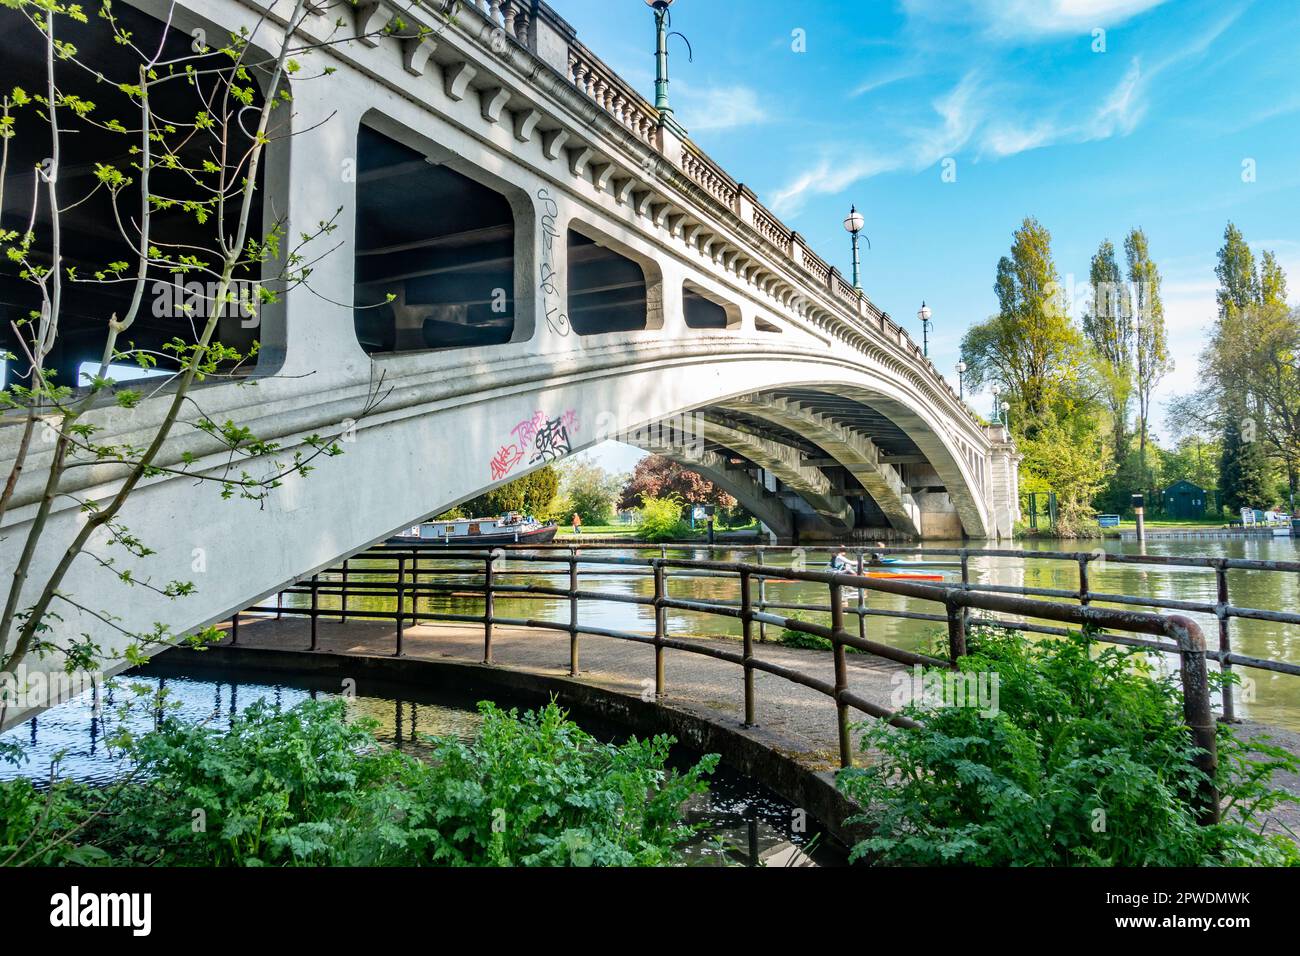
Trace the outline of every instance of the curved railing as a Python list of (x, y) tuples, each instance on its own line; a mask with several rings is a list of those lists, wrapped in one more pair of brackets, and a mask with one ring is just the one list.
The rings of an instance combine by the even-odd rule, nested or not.
[[(1139, 611), (1040, 600), (961, 584), (932, 584), (867, 577), (862, 574), (783, 569), (760, 563), (590, 555), (571, 550), (454, 550), (436, 545), (375, 548), (284, 590), (273, 606), (249, 607), (248, 612), (309, 617), (311, 650), (319, 650), (318, 622), (323, 618), (393, 620), (396, 624), (394, 655), (403, 656), (405, 628), (424, 622), (470, 623), (483, 626), (483, 662), (492, 664), (494, 628), (500, 624), (569, 634), (569, 672), (578, 676), (582, 637), (597, 636), (653, 646), (655, 696), (666, 695), (665, 652), (705, 655), (743, 668), (744, 725), (756, 723), (755, 672), (768, 673), (823, 694), (836, 705), (841, 766), (852, 766), (851, 709), (899, 727), (916, 728), (916, 721), (850, 690), (846, 654), (850, 648), (902, 664), (954, 668), (964, 654), (973, 610), (1125, 633), (1099, 633), (1099, 640), (1136, 644), (1179, 656), (1185, 720), (1196, 746), (1196, 765), (1205, 771), (1205, 791), (1199, 796), (1202, 820), (1217, 820), (1218, 803), (1212, 780), (1217, 763), (1215, 720), (1210, 700), (1204, 639), (1200, 627), (1190, 618)], [(834, 682), (755, 656), (755, 624), (775, 626), (826, 639), (833, 646)], [(866, 638), (864, 621), (871, 612), (944, 623), (947, 636), (946, 655), (934, 658)], [(797, 605), (794, 609), (830, 612), (830, 626), (778, 615), (755, 606), (755, 586), (774, 580), (810, 582), (828, 588), (827, 605)], [(741, 622), (740, 652), (669, 636), (667, 614), (671, 610), (724, 616)], [(582, 623), (580, 601), (632, 604), (654, 609), (654, 633), (645, 634)], [(686, 600), (670, 596), (667, 584), (672, 576), (727, 578), (738, 582), (740, 601)], [(494, 600), (499, 596), (566, 599), (569, 603), (568, 622), (497, 615)], [(652, 596), (581, 588), (579, 579), (614, 575), (652, 579)], [(867, 593), (889, 594), (940, 605), (941, 615), (868, 608)], [(420, 596), (475, 596), (483, 601), (481, 615), (419, 609)], [(505, 560), (527, 566), (508, 570), (510, 577), (567, 575), (567, 585), (505, 583), (498, 569)], [(349, 597), (392, 598), (392, 610), (348, 608)], [(993, 617), (974, 622), (1024, 630), (1043, 630), (1043, 626)], [(306, 596), (306, 607), (285, 605), (282, 594)], [(858, 614), (858, 635), (845, 628), (845, 612)], [(858, 592), (858, 607), (845, 606), (845, 594)], [(238, 643), (238, 614), (231, 629), (231, 643)], [(338, 608), (321, 606), (322, 597), (338, 599)], [(1154, 641), (1124, 635), (1144, 635)]]

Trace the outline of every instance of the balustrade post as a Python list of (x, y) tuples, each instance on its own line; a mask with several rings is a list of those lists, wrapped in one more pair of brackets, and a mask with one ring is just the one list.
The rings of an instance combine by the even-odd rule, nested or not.
[(663, 641), (666, 636), (666, 609), (663, 604), (666, 597), (666, 570), (661, 560), (653, 562), (654, 580), (655, 636), (654, 640), (655, 654), (655, 692), (657, 698), (663, 698), (666, 692), (665, 683), (665, 669)]
[(1225, 658), (1231, 651), (1230, 618), (1226, 609), (1231, 605), (1226, 563), (1221, 561), (1216, 564), (1217, 597), (1215, 611), (1218, 622), (1219, 648), (1225, 657), (1220, 662), (1220, 669), (1224, 679), (1221, 687), (1222, 721), (1228, 723), (1237, 723), (1232, 683), (1229, 679), (1232, 675), (1232, 663)]
[(494, 568), (495, 556), (489, 555), (485, 560), (484, 597), (485, 604), (484, 611), (484, 664), (493, 664), (492, 646), (494, 615)]
[(404, 653), (404, 625), (405, 583), (406, 561), (405, 557), (398, 557), (398, 573), (396, 591), (396, 648), (394, 656), (401, 657)]
[(318, 651), (318, 628), (319, 606), (319, 574), (314, 574), (310, 581), (310, 590), (311, 594), (310, 609), (310, 651)]
[(740, 604), (742, 627), (744, 671), (744, 721), (743, 726), (747, 728), (755, 726), (755, 692), (753, 659), (752, 614), (750, 587), (750, 571), (740, 570)]
[(570, 617), (569, 627), (570, 635), (570, 677), (576, 677), (580, 674), (579, 661), (578, 601), (577, 595), (578, 587), (578, 569), (577, 554), (575, 549), (571, 549), (569, 557), (569, 577)]

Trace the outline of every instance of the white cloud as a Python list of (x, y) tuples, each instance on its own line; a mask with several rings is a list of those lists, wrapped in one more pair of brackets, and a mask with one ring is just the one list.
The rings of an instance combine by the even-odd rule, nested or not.
[(858, 157), (847, 161), (829, 156), (823, 156), (815, 165), (799, 174), (788, 184), (774, 193), (769, 204), (773, 212), (780, 216), (786, 216), (798, 211), (809, 196), (816, 195), (837, 194), (859, 181), (898, 168), (900, 164), (895, 160), (875, 156)]
[(1068, 34), (1087, 35), (1093, 28), (1110, 28), (1120, 25), (1136, 16), (1161, 5), (1167, 0), (961, 0), (903, 0), (903, 8), (911, 19), (947, 24), (955, 21), (965, 23), (992, 38), (1011, 40), (1044, 38)]
[(768, 118), (760, 103), (757, 92), (745, 86), (709, 87), (699, 92), (684, 91), (683, 99), (688, 103), (688, 109), (683, 119), (691, 131), (730, 129), (762, 123)]

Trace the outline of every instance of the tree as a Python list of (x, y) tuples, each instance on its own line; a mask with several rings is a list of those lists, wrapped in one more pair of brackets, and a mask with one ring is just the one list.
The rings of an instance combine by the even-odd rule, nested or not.
[(1080, 402), (1091, 403), (1091, 387), (1087, 380), (1087, 356), (1083, 339), (1066, 312), (1050, 247), (1050, 233), (1034, 218), (1026, 218), (1015, 234), (1010, 255), (999, 260), (994, 290), (999, 302), (999, 314), (969, 329), (960, 347), (971, 387), (978, 388), (986, 382), (997, 382), (1010, 393), (1013, 428), (1031, 439), (1053, 417), (1067, 417), (1077, 413)]
[(509, 512), (518, 512), (535, 515), (546, 515), (558, 493), (560, 484), (560, 474), (553, 465), (549, 464), (461, 505), (457, 511), (467, 517), (493, 517)]
[(1248, 417), (1243, 416), (1235, 427), (1230, 421), (1223, 434), (1219, 488), (1224, 503), (1233, 513), (1243, 508), (1266, 509), (1274, 504), (1274, 483), (1263, 447), (1253, 434)]
[(1128, 423), (1134, 384), (1134, 341), (1132, 300), (1117, 263), (1113, 244), (1107, 240), (1102, 242), (1091, 263), (1090, 277), (1093, 299), (1083, 316), (1083, 332), (1094, 351), (1103, 393), (1110, 413), (1115, 460), (1123, 461), (1128, 449)]
[[(257, 344), (237, 349), (217, 338), (221, 319), (237, 306), (254, 312), (307, 280), (319, 261), (308, 256), (310, 244), (335, 231), (333, 219), (290, 237), (284, 219), (254, 225), (254, 200), (268, 143), (293, 136), (290, 84), (322, 80), (332, 68), (307, 69), (316, 48), (353, 38), (334, 34), (323, 42), (303, 41), (295, 31), (313, 11), (305, 0), (274, 1), (216, 47), (160, 24), (158, 36), (137, 36), (104, 4), (93, 25), (80, 6), (49, 0), (4, 0), (3, 25), (43, 50), (45, 73), (39, 91), (10, 90), (0, 113), (0, 210), (17, 212), (0, 226), (1, 260), (27, 288), (31, 309), (14, 322), (8, 386), (0, 395), (0, 404), (21, 419), (21, 431), (0, 502), (0, 517), (19, 500), (19, 479), (34, 457), (43, 470), (30, 524), (13, 542), (17, 551), (0, 621), (0, 671), (11, 672), (29, 655), (61, 654), (69, 671), (97, 665), (101, 648), (88, 633), (65, 637), (55, 625), (66, 615), (96, 620), (126, 638), (125, 659), (138, 662), (145, 648), (177, 639), (163, 622), (143, 634), (125, 631), (109, 610), (93, 607), (64, 587), (73, 563), (92, 560), (125, 585), (144, 587), (175, 600), (194, 592), (190, 581), (155, 582), (136, 570), (153, 552), (122, 523), (121, 511), (143, 482), (168, 476), (216, 486), (222, 496), (262, 500), (289, 475), (311, 472), (314, 459), (343, 453), (334, 437), (303, 435), (292, 453), (235, 422), (209, 417), (194, 387), (205, 380), (233, 376), (257, 354)], [(205, 289), (179, 313), (189, 330), (159, 348), (138, 347), (131, 340), (136, 321), (159, 291), (186, 279)], [(95, 261), (71, 254), (63, 227), (84, 202), (108, 203)], [(151, 409), (144, 440), (126, 444), (97, 439), (104, 406)], [(85, 382), (58, 379), (51, 355), (73, 334), (92, 341), (99, 357)], [(68, 298), (79, 289), (122, 304), (72, 328)], [(70, 542), (45, 543), (50, 519), (71, 500), (84, 517)], [(92, 465), (113, 487), (102, 500), (92, 500), (68, 477)], [(47, 160), (38, 170), (10, 168), (11, 148), (29, 138)], [(123, 364), (156, 374), (149, 395), (113, 380)], [(202, 454), (178, 453), (168, 441), (179, 426), (206, 435)], [(104, 157), (73, 155), (74, 144), (107, 138), (123, 145)], [(62, 548), (51, 568), (29, 580), (34, 558), (41, 548)], [(365, 418), (384, 397), (379, 382), (352, 418)], [(106, 62), (87, 62), (79, 49), (113, 49)], [(93, 30), (106, 31), (113, 43), (78, 45)], [(195, 463), (220, 451), (225, 467), (198, 469)], [(175, 227), (183, 222), (203, 238), (177, 241)], [(48, 437), (48, 455), (32, 453), (38, 428)], [(268, 55), (251, 44), (278, 35)], [(91, 175), (84, 191), (75, 188), (83, 169)], [(216, 634), (210, 629), (190, 639), (200, 643)], [(395, 19), (383, 30), (406, 29)], [(251, 295), (240, 286), (253, 279)]]
[(1021, 490), (1025, 493), (1050, 490), (1056, 492), (1058, 508), (1057, 535), (1068, 538), (1078, 536), (1095, 517), (1093, 500), (1102, 488), (1107, 475), (1107, 459), (1099, 453), (1098, 440), (1091, 445), (1081, 443), (1058, 423), (1052, 422), (1041, 428), (1035, 438), (1022, 444), (1024, 477)]
[(580, 517), (584, 523), (597, 525), (608, 524), (612, 518), (615, 505), (625, 481), (623, 476), (612, 474), (586, 458), (568, 459), (561, 464), (561, 489), (570, 506)]
[(738, 503), (735, 498), (704, 477), (663, 456), (651, 455), (640, 460), (622, 491), (619, 507), (625, 509), (640, 508), (646, 498), (667, 498), (673, 495), (686, 505), (701, 504), (712, 504), (726, 511), (734, 509)]
[(1150, 257), (1148, 243), (1143, 230), (1134, 228), (1125, 239), (1129, 281), (1132, 285), (1136, 339), (1134, 369), (1138, 406), (1139, 462), (1145, 472), (1151, 398), (1154, 389), (1173, 367), (1168, 351), (1166, 327), (1160, 291), (1160, 272)]

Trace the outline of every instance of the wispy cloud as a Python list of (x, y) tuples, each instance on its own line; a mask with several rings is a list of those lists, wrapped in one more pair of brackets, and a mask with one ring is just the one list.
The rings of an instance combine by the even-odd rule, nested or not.
[(1047, 38), (1070, 34), (1085, 34), (1096, 28), (1110, 28), (1121, 24), (1168, 1), (1166, 0), (903, 0), (902, 6), (911, 20), (946, 23), (962, 23), (990, 38), (1013, 40)]
[(838, 194), (855, 183), (898, 168), (899, 160), (876, 156), (858, 157), (846, 161), (840, 156), (825, 155), (811, 167), (800, 173), (785, 186), (773, 194), (770, 203), (772, 211), (783, 217), (796, 212), (809, 197), (816, 195)]
[(683, 89), (683, 99), (688, 107), (683, 118), (691, 130), (724, 130), (764, 123), (768, 118), (760, 103), (757, 92), (750, 87), (738, 86), (714, 87), (696, 91), (687, 88)]

